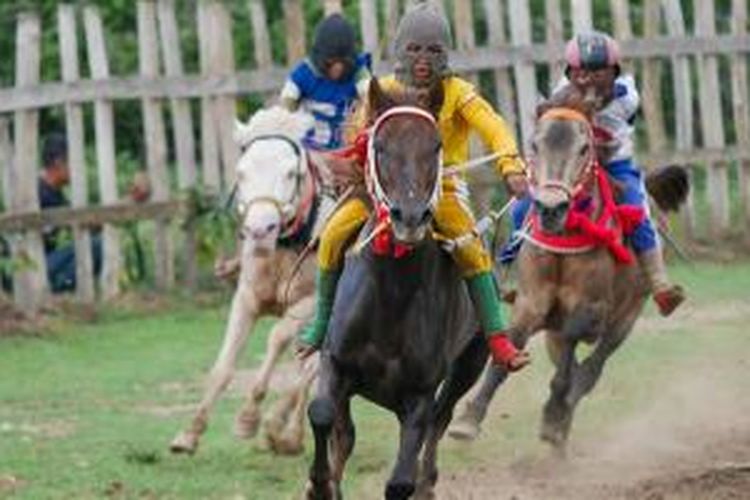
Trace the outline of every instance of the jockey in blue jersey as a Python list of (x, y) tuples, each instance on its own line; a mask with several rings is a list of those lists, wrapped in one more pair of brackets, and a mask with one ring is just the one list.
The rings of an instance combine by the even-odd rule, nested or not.
[(304, 140), (305, 145), (315, 149), (335, 149), (343, 146), (342, 127), (352, 106), (365, 93), (370, 67), (370, 54), (358, 54), (356, 50), (356, 38), (354, 28), (338, 13), (325, 18), (317, 27), (311, 51), (308, 57), (296, 65), (291, 72), (281, 92), (281, 104), (292, 112), (300, 108), (312, 115), (315, 120), (315, 126), (308, 133)]
[[(592, 119), (600, 160), (609, 175), (623, 187), (618, 203), (644, 207), (646, 217), (634, 230), (628, 239), (648, 279), (654, 299), (661, 314), (667, 317), (684, 299), (684, 293), (681, 287), (670, 283), (656, 231), (649, 215), (647, 199), (642, 173), (633, 160), (634, 148), (634, 123), (639, 105), (640, 97), (632, 75), (621, 74), (619, 48), (611, 36), (598, 32), (579, 34), (567, 44), (565, 55), (567, 64), (565, 77), (557, 84), (550, 101), (565, 103), (568, 96), (593, 104), (595, 110)], [(528, 195), (517, 200), (512, 213), (512, 221), (514, 233), (521, 230), (531, 205), (531, 199)], [(507, 264), (513, 261), (519, 250), (521, 239), (516, 238), (502, 250), (500, 261)]]

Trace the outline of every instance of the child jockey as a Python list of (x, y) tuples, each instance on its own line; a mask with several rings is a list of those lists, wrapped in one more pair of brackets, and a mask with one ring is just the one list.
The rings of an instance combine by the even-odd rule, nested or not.
[[(633, 76), (621, 73), (619, 47), (611, 37), (601, 32), (593, 32), (578, 35), (567, 44), (565, 53), (566, 63), (566, 75), (557, 86), (549, 101), (565, 103), (567, 96), (574, 96), (594, 106), (593, 124), (600, 158), (608, 174), (623, 187), (619, 203), (644, 207), (646, 216), (628, 238), (648, 279), (654, 299), (661, 314), (667, 317), (684, 299), (684, 293), (681, 287), (670, 283), (656, 232), (649, 216), (646, 192), (641, 171), (633, 161), (634, 147), (634, 123), (640, 100)], [(528, 196), (518, 200), (512, 214), (513, 231), (520, 231), (532, 202)], [(515, 242), (505, 248), (500, 260), (507, 264), (514, 259), (520, 247), (520, 242)]]
[(281, 92), (280, 99), (282, 105), (291, 111), (297, 110), (300, 106), (314, 117), (316, 126), (308, 132), (304, 142), (306, 146), (325, 150), (339, 148), (342, 144), (342, 126), (352, 106), (366, 89), (367, 76), (370, 68), (370, 54), (357, 54), (355, 30), (340, 14), (333, 14), (325, 19), (317, 26), (311, 51), (308, 58), (298, 63), (291, 72)]
[[(518, 155), (514, 138), (505, 123), (469, 83), (452, 75), (448, 66), (448, 53), (450, 42), (449, 28), (440, 13), (428, 4), (419, 4), (406, 13), (399, 25), (395, 41), (396, 75), (379, 80), (385, 91), (407, 87), (426, 88), (437, 82), (442, 82), (445, 97), (438, 119), (445, 165), (460, 164), (468, 160), (468, 139), (470, 131), (476, 131), (492, 151), (498, 153), (497, 169), (513, 193), (525, 192), (524, 165)], [(369, 218), (369, 207), (361, 198), (352, 198), (345, 202), (331, 218), (323, 231), (318, 252), (317, 302), (315, 320), (301, 333), (302, 355), (307, 354), (322, 344), (327, 331), (337, 283), (343, 263), (346, 246)], [(454, 252), (453, 256), (464, 277), (494, 361), (510, 370), (517, 370), (529, 362), (528, 354), (517, 350), (504, 333), (505, 326), (492, 273), (492, 260), (478, 236)], [(437, 231), (450, 239), (471, 233), (476, 223), (469, 208), (464, 179), (457, 176), (443, 177), (442, 195), (434, 214), (434, 223)]]

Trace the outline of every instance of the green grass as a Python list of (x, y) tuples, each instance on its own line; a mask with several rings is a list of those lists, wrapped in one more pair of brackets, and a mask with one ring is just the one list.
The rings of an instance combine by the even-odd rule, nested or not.
[[(312, 449), (309, 436), (304, 457), (273, 457), (260, 441), (236, 442), (230, 432), (233, 417), (240, 403), (238, 393), (231, 393), (218, 404), (200, 449), (193, 458), (170, 456), (167, 444), (190, 415), (180, 407), (197, 402), (201, 392), (201, 382), (218, 349), (226, 313), (226, 306), (194, 308), (187, 304), (165, 313), (140, 314), (111, 311), (95, 324), (66, 323), (57, 334), (35, 338), (13, 337), (0, 339), (0, 496), (12, 494), (2, 481), (12, 476), (23, 482), (14, 492), (17, 498), (100, 498), (117, 494), (122, 498), (231, 498), (238, 495), (254, 499), (296, 498), (303, 487)], [(596, 393), (582, 405), (574, 427), (574, 441), (585, 435), (598, 435), (655, 401), (664, 385), (682, 367), (689, 366), (713, 380), (735, 387), (730, 381), (748, 379), (750, 368), (741, 362), (750, 350), (750, 337), (746, 333), (747, 318), (727, 317), (708, 323), (678, 321), (673, 328), (666, 320), (653, 319), (653, 309), (649, 308), (646, 322), (610, 364)], [(441, 450), (441, 465), (446, 472), (474, 467), (501, 467), (522, 456), (536, 456), (545, 450), (536, 440), (536, 429), (551, 370), (542, 350), (534, 346), (535, 364), (512, 379), (506, 391), (498, 395), (481, 440), (471, 446), (446, 440)], [(346, 490), (351, 498), (378, 497), (395, 455), (398, 428), (390, 415), (361, 400), (354, 407), (359, 439), (347, 471)], [(702, 265), (696, 268), (678, 267), (673, 275), (690, 290), (691, 298), (701, 310), (730, 301), (746, 301), (750, 279), (750, 264)], [(264, 321), (252, 339), (240, 367), (257, 366), (270, 320)], [(718, 369), (698, 370), (714, 359), (725, 360)]]

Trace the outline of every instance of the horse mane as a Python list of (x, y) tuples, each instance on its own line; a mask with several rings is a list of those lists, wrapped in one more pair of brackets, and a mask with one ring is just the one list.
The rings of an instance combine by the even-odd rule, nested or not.
[(257, 137), (270, 134), (280, 134), (296, 140), (301, 139), (314, 124), (314, 119), (310, 114), (299, 110), (292, 112), (281, 106), (276, 105), (269, 108), (261, 109), (253, 115), (246, 124), (236, 121), (234, 136), (235, 142), (241, 147), (245, 146)]

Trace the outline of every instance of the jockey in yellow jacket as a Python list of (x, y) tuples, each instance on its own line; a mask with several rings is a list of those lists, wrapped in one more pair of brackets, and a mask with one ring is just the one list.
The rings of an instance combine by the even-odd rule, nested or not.
[[(495, 167), (513, 194), (519, 194), (525, 190), (525, 167), (519, 156), (513, 135), (503, 120), (477, 92), (473, 85), (449, 73), (447, 62), (449, 31), (444, 19), (430, 4), (420, 4), (408, 12), (400, 22), (395, 42), (397, 62), (396, 75), (378, 80), (386, 91), (409, 87), (426, 87), (434, 83), (436, 78), (442, 80), (444, 100), (437, 120), (442, 140), (444, 164), (448, 166), (467, 162), (469, 154), (469, 135), (471, 131), (477, 132), (491, 151), (500, 155)], [(318, 266), (316, 317), (302, 334), (301, 341), (312, 349), (320, 346), (326, 335), (337, 283), (343, 263), (345, 251), (369, 217), (370, 209), (364, 199), (352, 198), (339, 207), (323, 230), (318, 251)], [(497, 292), (492, 273), (492, 260), (479, 237), (475, 237), (454, 251), (453, 257), (465, 279), (494, 361), (512, 370), (518, 369), (528, 363), (528, 354), (516, 350), (504, 334), (505, 327)], [(471, 233), (475, 226), (464, 178), (454, 175), (442, 177), (442, 194), (434, 214), (434, 225), (441, 235), (452, 239)]]

